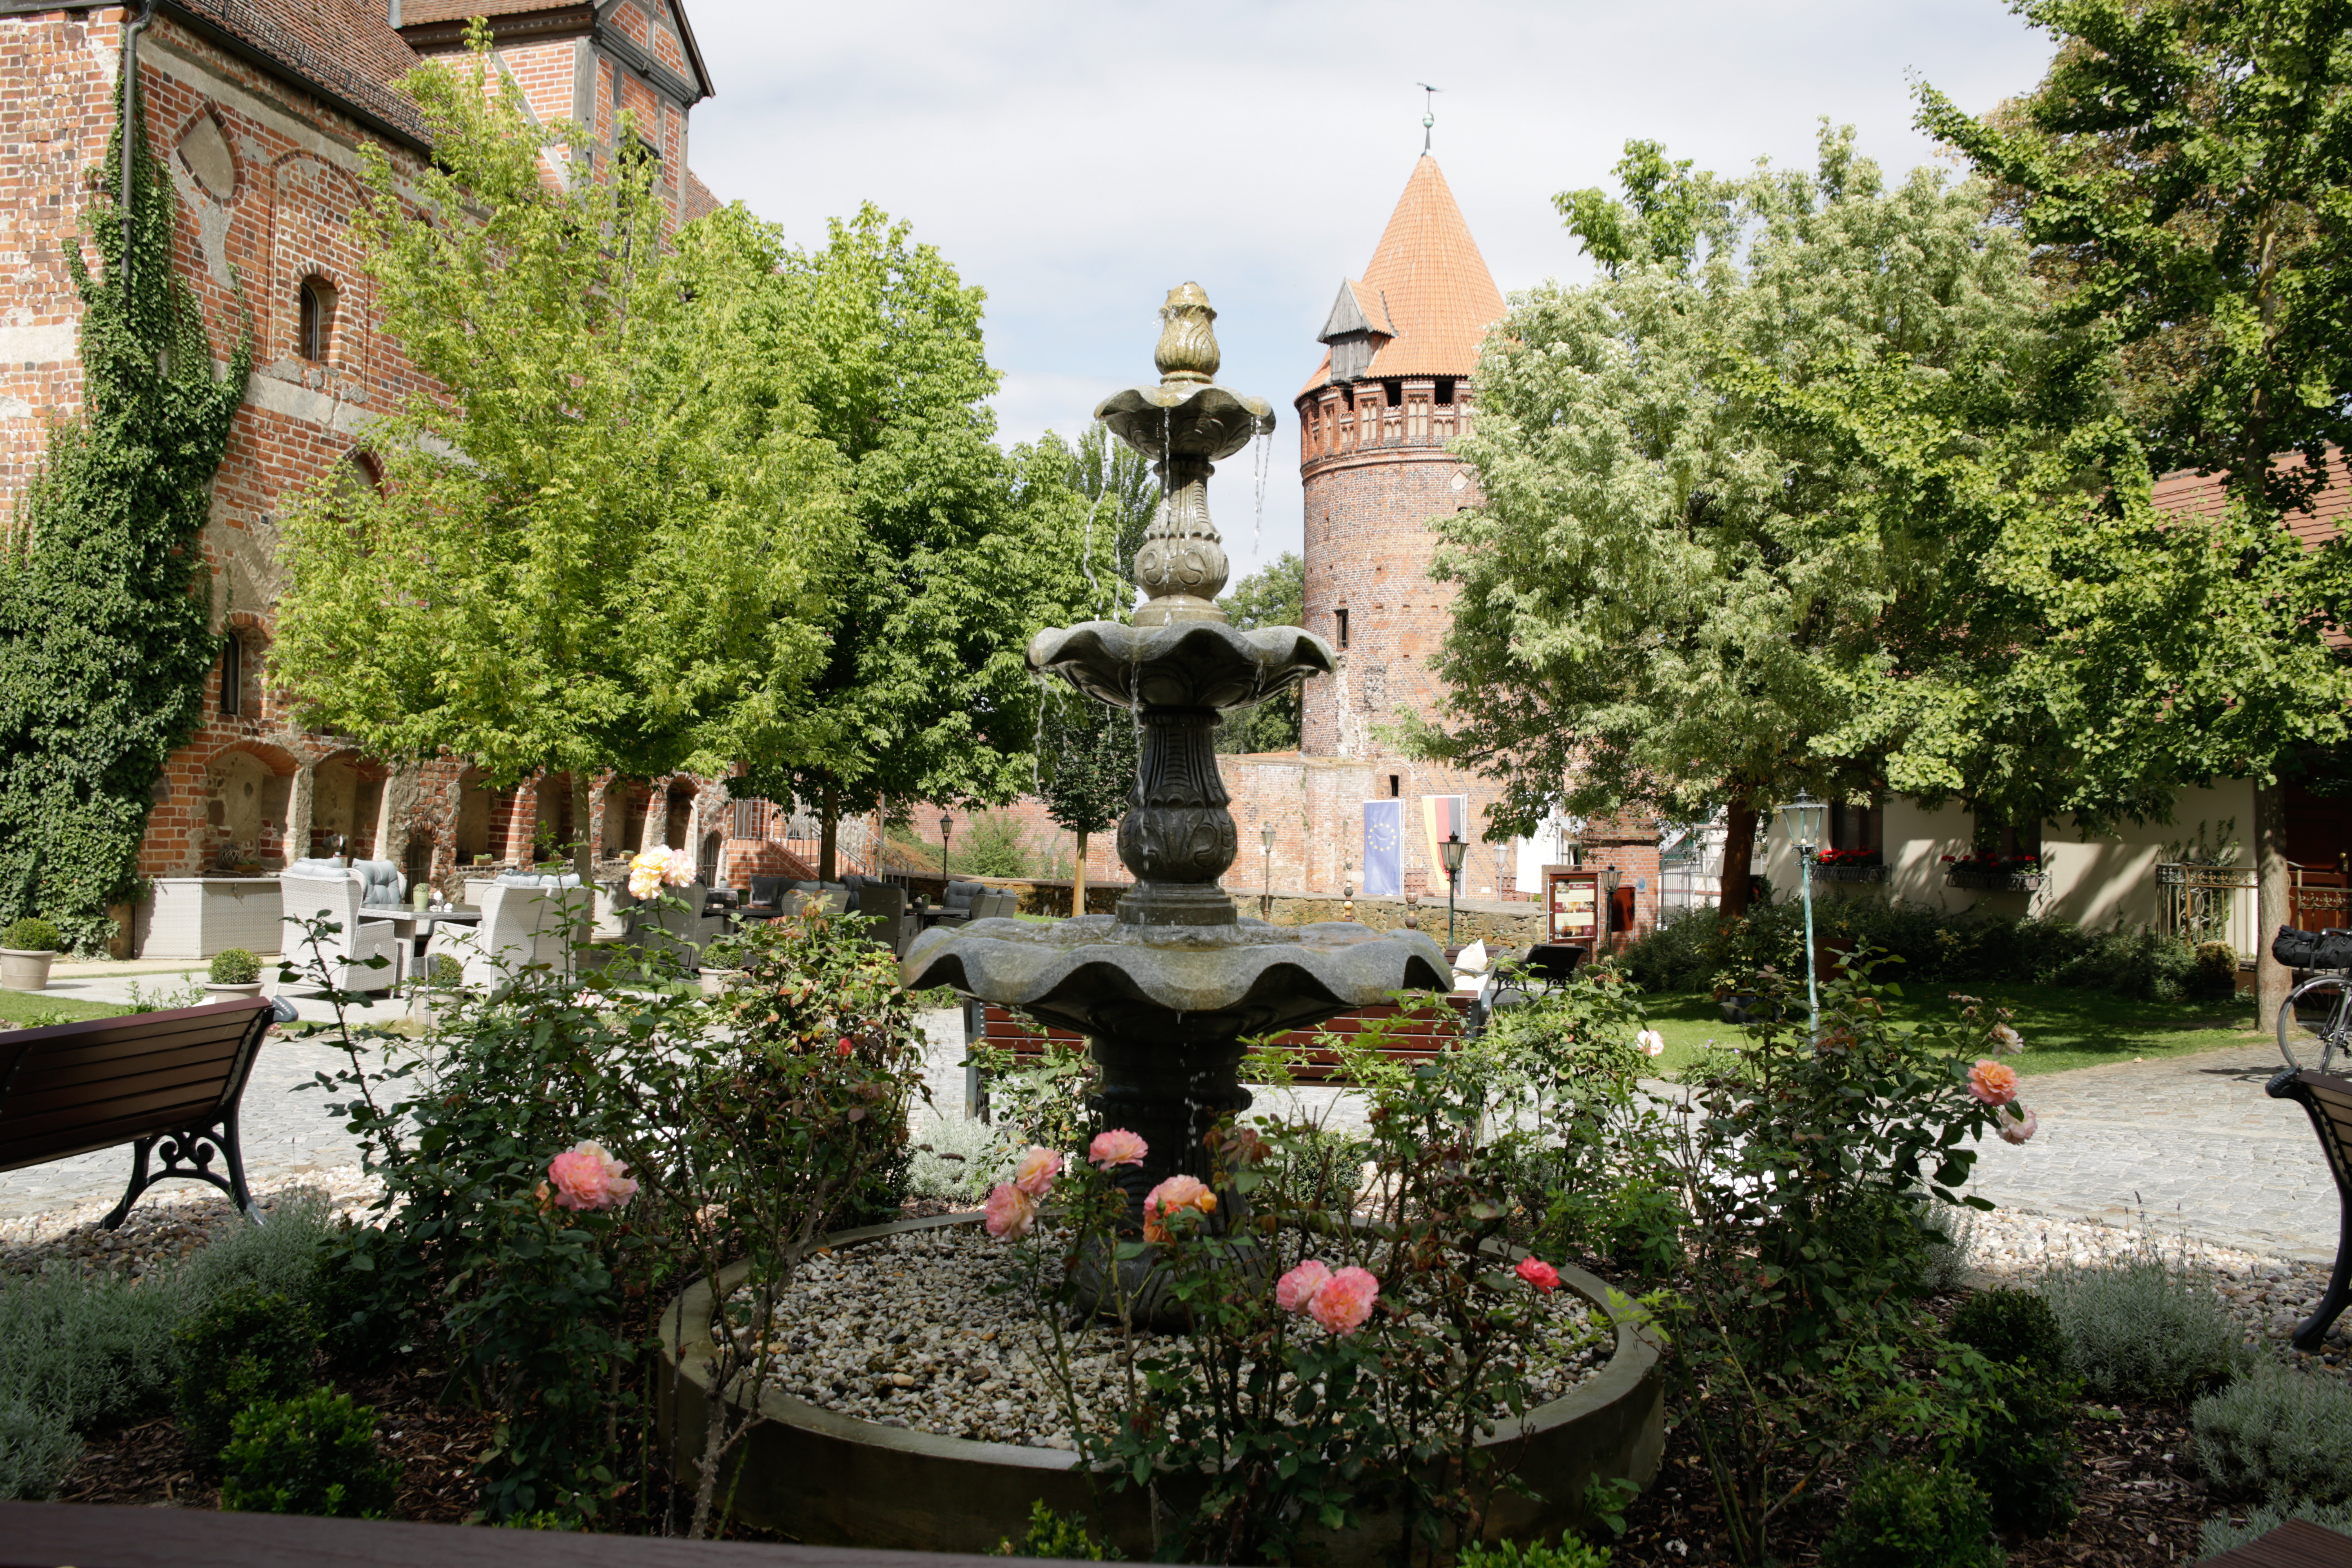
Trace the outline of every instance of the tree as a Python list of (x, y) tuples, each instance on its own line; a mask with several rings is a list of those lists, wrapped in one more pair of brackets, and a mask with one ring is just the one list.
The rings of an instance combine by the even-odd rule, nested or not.
[(1076, 837), (1072, 916), (1086, 914), (1086, 861), (1089, 837), (1113, 828), (1125, 810), (1134, 785), (1138, 746), (1132, 712), (1095, 701), (1056, 682), (1046, 694), (1039, 735), (1037, 792), (1050, 817)]
[[(2343, 0), (2273, 0), (2253, 6), (2212, 0), (2029, 0), (2017, 7), (2061, 45), (2048, 76), (2032, 94), (1992, 117), (1970, 118), (1931, 87), (1922, 87), (1920, 122), (2002, 184), (2025, 235), (2063, 286), (2057, 315), (2126, 353), (2130, 396), (2153, 467), (2224, 475), (2235, 515), (2223, 547), (2248, 552), (2246, 595), (2269, 594), (2282, 625), (2242, 659), (2259, 674), (2283, 653), (2303, 668), (2343, 607), (2347, 550), (2332, 543), (2309, 572), (2284, 559), (2284, 515), (2306, 510), (2329, 479), (2326, 457), (2352, 433), (2352, 205), (2346, 195), (2352, 167), (2352, 5)], [(2263, 926), (2274, 928), (2285, 916), (2283, 805), (2275, 783), (2341, 736), (2342, 686), (2324, 679), (2312, 714), (2275, 731), (2272, 746), (2226, 743), (2178, 759), (2191, 775), (2242, 766), (2266, 786), (2257, 816)], [(2283, 1000), (2286, 975), (2262, 955), (2263, 1005)]]
[[(832, 584), (847, 552), (837, 460), (811, 407), (814, 345), (774, 331), (767, 282), (782, 258), (777, 235), (734, 208), (666, 242), (648, 164), (626, 158), (604, 179), (548, 180), (541, 153), (589, 141), (577, 127), (534, 125), (477, 26), (469, 70), (430, 63), (407, 79), (433, 132), (436, 163), (410, 183), (376, 149), (362, 152), (368, 203), (355, 221), (389, 333), (438, 389), (413, 395), (368, 433), (384, 487), (316, 482), (288, 517), (274, 674), (314, 723), (343, 731), (386, 758), (464, 754), (502, 781), (541, 769), (571, 773), (574, 823), (586, 823), (591, 774), (724, 773), (754, 741), (772, 757), (814, 753), (832, 740), (804, 696), (823, 663)], [(584, 832), (574, 855), (590, 869)]]
[(853, 528), (831, 584), (835, 601), (824, 658), (812, 683), (812, 713), (827, 739), (823, 750), (747, 748), (742, 789), (810, 801), (824, 825), (820, 873), (829, 877), (840, 816), (916, 803), (1003, 803), (1028, 787), (1039, 691), (1025, 665), (1025, 643), (1038, 627), (1069, 619), (1088, 603), (1083, 571), (1084, 500), (1073, 487), (1074, 456), (1054, 438), (1008, 455), (996, 447), (988, 401), (998, 379), (986, 362), (980, 326), (982, 290), (965, 287), (946, 259), (869, 205), (854, 221), (835, 224), (824, 248), (790, 254), (774, 282), (780, 321), (810, 344), (824, 374), (808, 388), (819, 430), (844, 461)]
[[(1133, 586), (1133, 559), (1163, 496), (1162, 485), (1148, 460), (1124, 442), (1112, 438), (1102, 424), (1090, 423), (1073, 453), (1072, 484), (1089, 501), (1085, 561), (1089, 570), (1105, 557), (1097, 553), (1098, 540), (1107, 549), (1117, 580)], [(1118, 595), (1105, 583), (1095, 617), (1125, 620), (1133, 594)], [(1089, 592), (1097, 585), (1090, 575)]]
[[(1304, 565), (1298, 554), (1287, 552), (1246, 577), (1217, 601), (1234, 625), (1244, 629), (1300, 626), (1304, 616)], [(1217, 751), (1230, 754), (1296, 750), (1300, 742), (1300, 688), (1294, 686), (1268, 699), (1226, 716), (1216, 736)]]
[(1522, 299), (1481, 357), (1478, 427), (1460, 448), (1478, 471), (1486, 504), (1442, 520), (1435, 574), (1462, 587), (1436, 668), (1450, 687), (1442, 723), (1411, 729), (1420, 753), (1476, 769), (1505, 784), (1489, 832), (1529, 834), (1549, 813), (1649, 812), (1682, 821), (1727, 812), (1724, 909), (1743, 910), (1758, 812), (1802, 786), (1832, 799), (1869, 796), (1881, 785), (1880, 760), (1843, 742), (1864, 700), (1854, 677), (1883, 663), (1890, 632), (1928, 592), (1947, 555), (1934, 518), (1913, 515), (1892, 530), (1836, 502), (1867, 479), (1844, 448), (1761, 405), (1742, 377), (1801, 386), (1861, 360), (1928, 405), (1966, 403), (2040, 352), (2034, 292), (2020, 243), (1988, 223), (1989, 192), (1922, 169), (1889, 188), (1844, 132), (1824, 128), (1815, 173), (1764, 170), (1733, 182), (1666, 162), (1654, 144), (1633, 142), (1618, 170), (1628, 199), (1566, 194), (1559, 205), (1604, 276), (1587, 287), (1541, 289)]
[[(250, 318), (219, 375), (197, 301), (173, 266), (176, 203), (169, 173), (152, 154), (135, 97), (115, 131), (87, 213), (85, 239), (100, 261), (91, 272), (78, 244), (65, 248), (66, 264), (83, 304), (78, 341), (84, 376), (80, 420), (52, 425), (47, 458), (0, 544), (0, 921), (36, 912), (49, 918), (77, 950), (100, 949), (110, 930), (109, 905), (135, 898), (138, 855), (165, 762), (195, 731), (206, 675), (219, 655), (200, 544), (216, 473), (253, 364)], [(121, 165), (126, 135), (132, 179), (128, 214), (118, 203), (110, 175)]]

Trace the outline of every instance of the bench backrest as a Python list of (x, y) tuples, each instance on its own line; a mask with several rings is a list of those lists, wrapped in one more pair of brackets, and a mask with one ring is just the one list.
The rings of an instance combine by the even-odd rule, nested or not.
[(22, 1049), (0, 1099), (0, 1172), (121, 1145), (140, 1137), (199, 1126), (212, 1121), (240, 1096), (274, 1011), (270, 1000), (253, 998), (187, 1008), (40, 1027), (0, 1035), (0, 1053)]
[[(1459, 1047), (1465, 1035), (1465, 1016), (1473, 999), (1465, 996), (1432, 997), (1429, 1003), (1408, 1011), (1389, 1004), (1373, 1005), (1336, 1017), (1312, 1029), (1294, 1030), (1274, 1037), (1267, 1044), (1296, 1052), (1290, 1076), (1294, 1080), (1342, 1087), (1351, 1084), (1337, 1052), (1318, 1042), (1318, 1035), (1355, 1036), (1375, 1020), (1391, 1023), (1380, 1054), (1386, 1059), (1406, 1062), (1431, 1061), (1442, 1051)], [(992, 1003), (981, 1007), (979, 1037), (969, 1043), (1013, 1052), (1017, 1057), (1044, 1055), (1048, 1041), (1082, 1047), (1085, 1037), (1073, 1030), (1045, 1027)]]

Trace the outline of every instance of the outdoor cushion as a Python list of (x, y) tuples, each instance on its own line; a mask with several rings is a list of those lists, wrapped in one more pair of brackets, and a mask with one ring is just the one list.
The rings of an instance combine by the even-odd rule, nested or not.
[(984, 889), (983, 884), (966, 882), (951, 882), (946, 889), (942, 900), (942, 907), (951, 910), (969, 910), (976, 899)]
[(782, 895), (791, 880), (787, 878), (753, 876), (751, 879), (751, 904), (762, 908), (780, 908)]
[(362, 860), (354, 862), (351, 869), (362, 888), (362, 904), (368, 907), (400, 907), (404, 888), (404, 879), (398, 867), (390, 860)]

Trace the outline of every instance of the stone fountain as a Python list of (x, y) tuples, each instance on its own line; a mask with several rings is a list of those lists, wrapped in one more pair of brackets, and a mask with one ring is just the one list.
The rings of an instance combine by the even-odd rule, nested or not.
[(1282, 927), (1242, 917), (1218, 880), (1236, 858), (1236, 834), (1213, 742), (1223, 713), (1263, 700), (1334, 667), (1328, 644), (1297, 626), (1238, 630), (1215, 603), (1229, 569), (1205, 497), (1213, 465), (1275, 428), (1270, 405), (1216, 384), (1215, 312), (1196, 283), (1169, 292), (1156, 357), (1162, 380), (1108, 397), (1095, 416), (1156, 467), (1164, 499), (1135, 556), (1135, 577), (1147, 596), (1129, 622), (1099, 621), (1039, 632), (1026, 652), (1032, 668), (1064, 679), (1090, 699), (1134, 710), (1140, 733), (1137, 780), (1116, 843), (1135, 881), (1112, 915), (1084, 915), (1049, 926), (1001, 918), (925, 932), (908, 952), (903, 969), (909, 987), (948, 986), (1087, 1036), (1102, 1076), (1096, 1109), (1103, 1124), (1138, 1131), (1150, 1147), (1143, 1167), (1119, 1172), (1136, 1221), (1148, 1189), (1177, 1172), (1212, 1178), (1204, 1136), (1218, 1120), (1252, 1103), (1235, 1075), (1248, 1037), (1310, 1026), (1405, 989), (1448, 989), (1452, 973), (1435, 942), (1420, 931), (1378, 931), (1343, 921)]

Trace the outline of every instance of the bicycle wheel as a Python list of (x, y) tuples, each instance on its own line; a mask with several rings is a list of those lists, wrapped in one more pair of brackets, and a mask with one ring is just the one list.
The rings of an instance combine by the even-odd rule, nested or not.
[(2327, 1072), (2352, 1057), (2352, 979), (2332, 973), (2315, 977), (2295, 987), (2281, 1008), (2276, 1023), (2281, 1052), (2290, 1068)]

